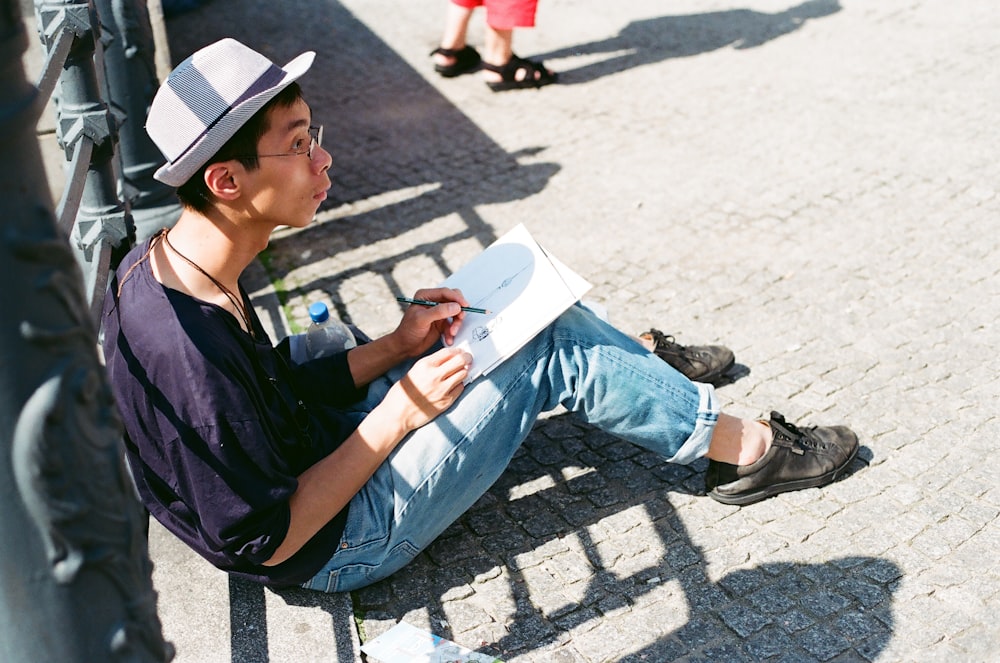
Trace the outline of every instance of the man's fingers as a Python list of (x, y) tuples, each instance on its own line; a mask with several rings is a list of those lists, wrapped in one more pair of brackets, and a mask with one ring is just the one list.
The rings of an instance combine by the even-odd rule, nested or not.
[(470, 305), (460, 290), (449, 288), (435, 288), (431, 289), (424, 289), (418, 290), (415, 296), (417, 298), (441, 302), (454, 302), (462, 306), (468, 306)]
[(460, 370), (467, 370), (471, 365), (473, 359), (472, 355), (465, 351), (454, 347), (445, 347), (433, 353), (430, 357), (435, 365), (442, 368), (446, 375), (451, 375)]
[(436, 322), (454, 318), (462, 314), (461, 307), (458, 303), (450, 302), (439, 303), (437, 306), (424, 306), (416, 305), (412, 308), (417, 308), (416, 315), (428, 324), (432, 324)]

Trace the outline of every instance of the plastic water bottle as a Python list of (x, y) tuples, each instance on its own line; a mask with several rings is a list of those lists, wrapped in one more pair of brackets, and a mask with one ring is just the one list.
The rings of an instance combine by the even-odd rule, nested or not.
[(327, 306), (322, 302), (315, 302), (309, 306), (309, 314), (312, 322), (306, 333), (306, 350), (309, 358), (313, 359), (334, 354), (355, 347), (356, 341), (352, 332), (342, 321), (330, 315)]

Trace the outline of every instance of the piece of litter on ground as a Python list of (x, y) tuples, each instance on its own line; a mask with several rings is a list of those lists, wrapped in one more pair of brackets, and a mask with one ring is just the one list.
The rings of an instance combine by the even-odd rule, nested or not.
[(501, 660), (487, 654), (476, 652), (443, 638), (417, 628), (405, 622), (400, 622), (385, 633), (365, 643), (360, 649), (368, 656), (386, 663), (504, 663)]

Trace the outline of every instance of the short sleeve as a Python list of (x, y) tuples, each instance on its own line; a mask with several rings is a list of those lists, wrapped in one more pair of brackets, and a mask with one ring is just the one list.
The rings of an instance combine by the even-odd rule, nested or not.
[(270, 455), (269, 444), (263, 429), (254, 420), (233, 423), (225, 422), (191, 431), (189, 435), (164, 444), (164, 459), (168, 467), (158, 475), (172, 478), (176, 485), (171, 487), (176, 494), (184, 496), (184, 505), (175, 504), (175, 517), (189, 509), (192, 525), (207, 549), (218, 553), (227, 558), (258, 565), (271, 557), (286, 535), (290, 518), (288, 501), (298, 484), (295, 476), (281, 472)]

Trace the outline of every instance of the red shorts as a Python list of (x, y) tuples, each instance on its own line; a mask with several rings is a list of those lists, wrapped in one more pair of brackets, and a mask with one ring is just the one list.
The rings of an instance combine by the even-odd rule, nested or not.
[(473, 8), (485, 5), (486, 11), (486, 21), (489, 26), (495, 29), (502, 30), (517, 28), (534, 27), (536, 11), (538, 0), (450, 0), (454, 4), (466, 8)]

